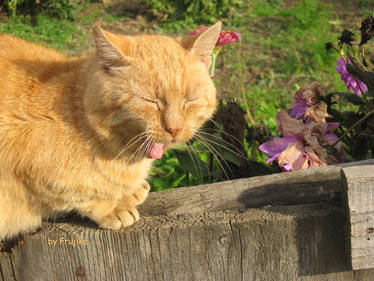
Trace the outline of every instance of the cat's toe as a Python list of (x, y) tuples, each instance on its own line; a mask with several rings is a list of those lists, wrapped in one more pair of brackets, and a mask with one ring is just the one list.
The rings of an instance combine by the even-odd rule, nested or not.
[(136, 208), (135, 207), (125, 206), (117, 206), (115, 210), (110, 214), (102, 218), (99, 223), (98, 222), (100, 228), (106, 229), (117, 230), (121, 228), (122, 227), (127, 227), (139, 220), (139, 214)]
[(118, 217), (119, 217), (121, 221), (123, 226), (126, 227), (131, 225), (137, 221), (139, 220), (139, 214), (136, 208), (134, 207), (125, 207), (123, 208), (119, 208), (121, 209), (117, 210)]
[(98, 223), (100, 228), (106, 229), (117, 230), (121, 228), (122, 226), (122, 222), (118, 216), (113, 213), (111, 214), (110, 214), (101, 219), (102, 220)]
[(150, 190), (150, 186), (148, 182), (146, 181), (144, 181), (142, 185), (142, 187), (145, 191), (149, 192)]

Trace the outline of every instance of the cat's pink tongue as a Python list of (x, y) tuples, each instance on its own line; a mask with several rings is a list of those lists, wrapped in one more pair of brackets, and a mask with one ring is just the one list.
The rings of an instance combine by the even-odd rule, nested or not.
[(164, 144), (160, 143), (153, 143), (150, 148), (149, 155), (151, 158), (156, 159), (161, 159), (164, 153)]

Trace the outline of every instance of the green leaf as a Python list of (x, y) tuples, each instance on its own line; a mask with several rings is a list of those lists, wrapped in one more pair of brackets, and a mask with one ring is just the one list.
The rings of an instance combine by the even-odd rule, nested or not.
[(221, 154), (225, 160), (230, 162), (234, 164), (239, 167), (240, 165), (240, 157), (236, 154), (238, 153), (234, 153), (226, 149), (223, 149), (221, 153)]
[(194, 157), (193, 155), (189, 154), (185, 151), (176, 151), (178, 150), (174, 151), (174, 152), (176, 156), (181, 167), (190, 173), (197, 178), (202, 179), (204, 175), (208, 174), (209, 172), (207, 163), (203, 161), (198, 157)]
[(340, 121), (344, 119), (344, 116), (341, 111), (331, 108), (328, 111), (328, 113), (332, 115), (334, 118), (334, 120)]
[(352, 147), (352, 155), (356, 160), (360, 160), (365, 159), (365, 157), (368, 153), (368, 139), (364, 136), (359, 136), (356, 140), (354, 147)]
[(372, 72), (365, 72), (365, 73), (371, 81), (374, 81), (374, 73)]
[(342, 113), (342, 115), (344, 120), (342, 121), (342, 125), (347, 128), (351, 127), (354, 124), (362, 118), (363, 116), (364, 115), (360, 114), (350, 111), (346, 111)]
[(369, 87), (368, 90), (367, 94), (372, 97), (374, 97), (374, 88)]

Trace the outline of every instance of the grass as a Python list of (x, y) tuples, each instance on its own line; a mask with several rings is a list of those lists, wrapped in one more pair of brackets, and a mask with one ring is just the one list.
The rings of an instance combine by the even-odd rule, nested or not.
[(97, 22), (102, 22), (108, 24), (112, 23), (123, 17), (106, 13), (101, 4), (84, 1), (77, 12), (77, 19), (74, 21), (67, 19), (54, 17), (46, 13), (42, 13), (35, 15), (21, 15), (13, 16), (6, 18), (4, 16), (0, 22), (0, 33), (6, 33), (23, 38), (30, 41), (40, 43), (55, 48), (64, 53), (70, 55), (78, 55), (94, 45), (91, 39), (91, 32), (93, 25)]
[(82, 38), (82, 33), (78, 26), (67, 20), (62, 20), (43, 15), (39, 15), (36, 19), (29, 16), (23, 16), (13, 17), (4, 22), (0, 23), (0, 33), (7, 33), (24, 38), (24, 39), (35, 42), (42, 43), (46, 45), (54, 47), (62, 51), (67, 50), (71, 50), (77, 48), (75, 42)]
[(236, 27), (231, 26), (243, 33), (241, 53), (241, 60), (236, 58), (237, 54), (233, 50), (237, 47), (233, 46), (226, 53), (225, 61), (231, 62), (224, 65), (230, 75), (232, 85), (239, 85), (226, 94), (233, 97), (240, 91), (241, 83), (239, 73), (243, 67), (239, 64), (244, 64), (246, 81), (244, 81), (247, 100), (251, 106), (252, 114), (257, 122), (263, 122), (272, 129), (276, 127), (275, 116), (280, 109), (287, 107), (293, 94), (302, 84), (315, 80), (321, 81), (329, 87), (341, 89), (342, 84), (334, 68), (338, 54), (334, 53), (327, 53), (324, 48), (325, 43), (336, 38), (336, 26), (332, 24), (331, 6), (326, 5), (314, 0), (307, 0), (287, 9), (280, 1), (256, 2), (252, 6), (252, 14), (243, 19), (243, 22), (235, 22)]
[[(221, 98), (226, 100), (233, 99), (244, 105), (243, 96), (248, 104), (251, 115), (256, 123), (262, 123), (271, 130), (273, 134), (277, 134), (276, 113), (290, 106), (292, 97), (296, 90), (305, 83), (317, 80), (323, 83), (329, 91), (345, 91), (344, 85), (334, 68), (338, 54), (325, 52), (324, 46), (327, 41), (336, 42), (338, 34), (347, 26), (338, 16), (343, 12), (351, 15), (351, 25), (358, 25), (362, 16), (367, 16), (374, 3), (367, 0), (356, 0), (348, 12), (345, 7), (324, 3), (318, 0), (304, 0), (296, 1), (270, 0), (266, 1), (235, 1), (235, 5), (229, 16), (223, 20), (225, 29), (242, 32), (241, 42), (226, 46), (218, 58), (215, 81)], [(84, 2), (84, 7), (79, 10), (75, 22), (64, 19), (57, 19), (45, 14), (40, 14), (34, 17), (24, 16), (5, 18), (0, 22), (0, 32), (5, 32), (54, 47), (68, 54), (77, 54), (92, 46), (91, 35), (91, 27), (98, 21), (105, 25), (119, 22), (129, 16), (107, 13), (103, 8), (103, 4)], [(187, 179), (192, 184), (200, 183), (197, 178), (185, 173), (179, 164), (173, 152), (169, 152), (160, 160), (156, 161), (152, 176), (152, 186), (154, 190), (160, 190), (185, 185)], [(153, 28), (158, 32), (164, 34), (185, 33), (202, 25), (195, 17), (183, 20), (170, 18), (166, 21), (156, 22)], [(257, 160), (262, 159), (261, 154)]]

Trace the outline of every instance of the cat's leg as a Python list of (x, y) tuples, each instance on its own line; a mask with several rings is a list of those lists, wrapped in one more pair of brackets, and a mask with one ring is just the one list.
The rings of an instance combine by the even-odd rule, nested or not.
[(77, 208), (80, 214), (88, 217), (92, 220), (99, 225), (100, 228), (116, 230), (122, 227), (126, 227), (131, 225), (136, 222), (139, 218), (139, 214), (135, 207), (135, 206), (127, 204), (126, 202), (120, 202), (113, 200), (91, 200), (91, 201), (81, 204)]
[(150, 190), (148, 182), (144, 180), (140, 185), (133, 193), (123, 196), (120, 201), (112, 200), (95, 200), (87, 202), (75, 207), (81, 215), (88, 217), (96, 223), (102, 228), (115, 230), (132, 225), (134, 223), (139, 220), (139, 214), (135, 206), (142, 204), (145, 200)]
[(6, 239), (19, 235), (17, 234), (34, 231), (41, 225), (42, 217), (42, 206), (23, 185), (12, 179), (8, 179), (6, 180), (0, 180), (0, 240)]
[[(139, 187), (132, 193), (128, 195), (123, 196), (121, 199), (113, 209), (112, 211), (98, 221), (99, 226), (103, 228), (112, 229), (117, 229), (121, 227), (126, 227), (131, 225), (139, 220), (139, 214), (135, 206), (143, 203), (148, 195), (150, 188), (148, 181), (143, 180)], [(106, 202), (102, 204), (107, 204)]]

